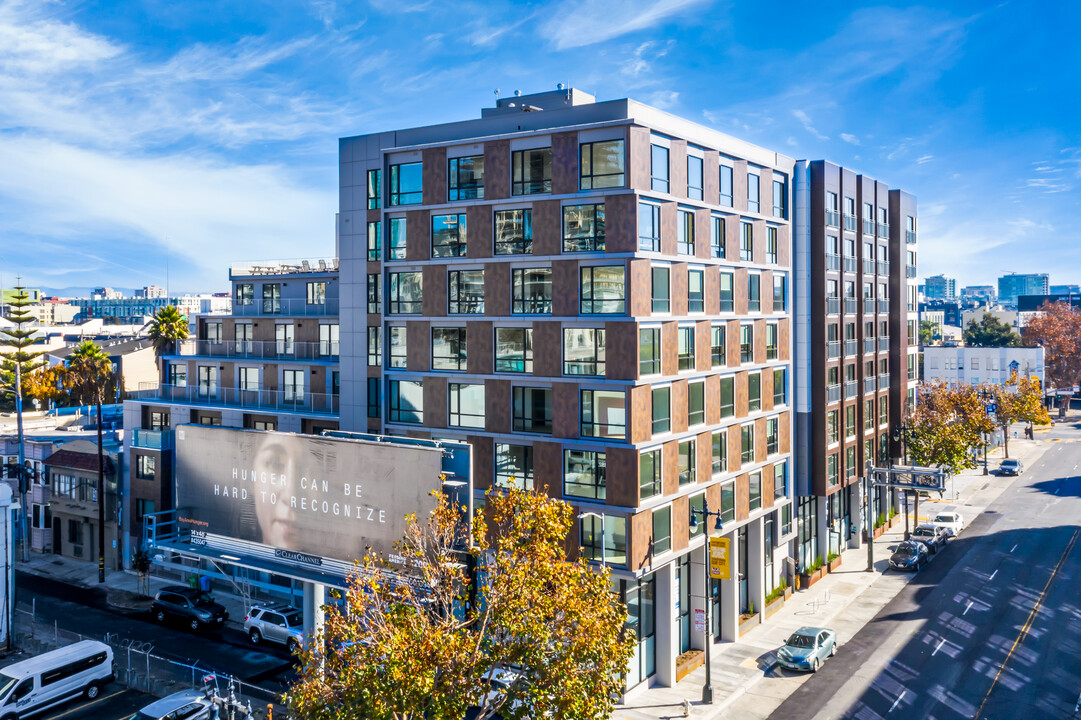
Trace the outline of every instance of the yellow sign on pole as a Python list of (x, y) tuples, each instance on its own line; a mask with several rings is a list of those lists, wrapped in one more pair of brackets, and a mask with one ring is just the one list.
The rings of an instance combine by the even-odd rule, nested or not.
[(730, 539), (722, 537), (709, 537), (710, 578), (715, 579), (720, 579), (727, 580), (731, 578), (730, 551)]

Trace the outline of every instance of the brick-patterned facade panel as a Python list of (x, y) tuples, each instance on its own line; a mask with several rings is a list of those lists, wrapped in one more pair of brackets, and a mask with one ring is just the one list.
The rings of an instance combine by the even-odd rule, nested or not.
[(672, 543), (672, 550), (677, 552), (686, 549), (689, 544), (689, 500), (687, 495), (673, 500), (671, 513), (672, 531), (671, 537)]
[[(406, 259), (410, 261), (422, 261), (430, 259), (430, 253), (431, 249), (430, 240), (431, 227), (430, 212), (426, 210), (406, 212)], [(390, 242), (386, 238), (383, 242)]]
[(673, 263), (671, 266), (670, 277), (670, 285), (671, 289), (670, 294), (671, 312), (673, 316), (685, 316), (687, 312), (688, 272), (688, 265), (685, 263)]
[(638, 369), (638, 327), (636, 323), (625, 321), (609, 321), (604, 324), (605, 330), (606, 352), (605, 377), (609, 379), (632, 380), (637, 379)]
[(430, 323), (425, 321), (408, 321), (406, 325), (407, 329), (407, 371), (426, 371), (430, 370), (431, 348), (431, 336)]
[(627, 157), (628, 187), (645, 192), (650, 191), (651, 181), (651, 134), (649, 128), (631, 126), (627, 127)]
[(671, 424), (672, 432), (678, 433), (685, 432), (688, 428), (687, 424), (688, 420), (687, 412), (688, 408), (688, 381), (683, 379), (673, 381), (671, 388)]
[(552, 295), (552, 314), (558, 316), (573, 316), (578, 315), (579, 307), (579, 272), (577, 260), (561, 260), (552, 262), (552, 287), (561, 289)]
[(678, 323), (674, 321), (670, 321), (662, 324), (661, 329), (661, 371), (663, 375), (676, 375), (678, 371)]
[(734, 308), (736, 313), (740, 315), (746, 315), (748, 311), (748, 271), (744, 268), (737, 268), (734, 273), (733, 290)]
[(560, 438), (577, 438), (579, 434), (579, 386), (575, 383), (553, 383), (553, 437)]
[(738, 423), (728, 427), (728, 436), (727, 440), (728, 446), (728, 471), (733, 472), (738, 471), (741, 467), (741, 427)]
[(638, 460), (637, 452), (632, 448), (614, 447), (607, 450), (606, 455), (606, 505), (630, 507), (637, 507), (639, 503)]
[(472, 466), (474, 487), (481, 490), (488, 490), (494, 481), (494, 439), (488, 436), (471, 435), (466, 437), (466, 441), (472, 445)]
[(707, 371), (711, 369), (711, 323), (707, 320), (696, 321), (695, 330), (695, 366), (697, 371)]
[(510, 197), (510, 182), (511, 174), (509, 141), (503, 140), (499, 140), (484, 143), (484, 191), (486, 199), (501, 199)]
[(577, 192), (579, 188), (579, 151), (578, 136), (576, 132), (565, 132), (552, 135), (552, 190), (554, 194), (568, 194)]
[(747, 177), (747, 163), (745, 160), (735, 159), (732, 164), (734, 168), (733, 175), (733, 201), (734, 209), (738, 212), (746, 212), (748, 208), (747, 199), (747, 190), (748, 186)]
[(512, 422), (512, 386), (510, 380), (496, 380), (490, 379), (485, 381), (485, 431), (495, 433), (506, 433), (511, 432)]
[(440, 317), (446, 316), (448, 300), (448, 283), (447, 266), (442, 264), (426, 265), (422, 268), (422, 280), (423, 286), (422, 307), (425, 316)]
[(443, 428), (447, 426), (447, 387), (448, 383), (446, 377), (424, 377), (423, 382), (424, 424), (426, 428)]
[(533, 255), (538, 256), (559, 255), (562, 247), (562, 212), (559, 200), (542, 200), (533, 203)]
[(561, 324), (557, 322), (541, 321), (534, 321), (533, 326), (533, 375), (537, 377), (556, 377), (561, 375), (562, 349)]
[(749, 474), (741, 474), (736, 478), (735, 487), (735, 501), (736, 519), (738, 523), (747, 520), (749, 516)]
[(633, 572), (646, 567), (650, 565), (652, 558), (652, 510), (647, 510), (629, 516), (628, 560), (628, 569)]
[(652, 283), (651, 264), (649, 260), (641, 259), (630, 260), (630, 273), (627, 285), (627, 301), (628, 313), (635, 317), (648, 317), (652, 311)]
[(604, 200), (605, 204), (605, 248), (607, 253), (634, 253), (637, 248), (637, 219), (636, 196), (629, 194), (606, 196)]
[(710, 204), (717, 204), (719, 200), (719, 157), (717, 153), (712, 151), (705, 151), (703, 165), (703, 195), (704, 201)]
[(662, 491), (664, 495), (671, 495), (677, 493), (679, 488), (678, 451), (678, 443), (675, 441), (669, 441), (662, 444)]
[(695, 257), (702, 259), (706, 259), (711, 257), (711, 213), (709, 209), (705, 208), (699, 208), (695, 210), (695, 219), (694, 223), (695, 231)]
[(447, 203), (447, 187), (448, 165), (445, 147), (435, 147), (422, 150), (423, 164), (422, 176), (423, 188), (423, 201), (426, 206)]
[(729, 367), (737, 367), (741, 364), (740, 359), (740, 320), (730, 320), (727, 322), (726, 337), (726, 365)]
[(489, 316), (505, 316), (510, 315), (511, 303), (511, 272), (509, 267), (504, 264), (497, 264), (493, 263), (486, 267), (484, 276), (485, 286), (485, 314)]
[(493, 372), (493, 366), (494, 352), (493, 346), (494, 338), (492, 322), (467, 322), (467, 371), (471, 374), (489, 374)]
[(533, 442), (534, 474), (534, 488), (542, 491), (546, 486), (549, 497), (562, 498), (563, 466), (563, 459), (562, 444), (555, 442), (537, 440)]
[(478, 205), (466, 207), (466, 234), (467, 246), (466, 251), (467, 257), (477, 259), (493, 257), (493, 215), (490, 207)]
[(670, 194), (679, 198), (687, 199), (688, 181), (687, 154), (687, 144), (685, 140), (673, 139), (670, 141), (669, 164)]
[(678, 239), (677, 232), (678, 208), (675, 202), (665, 202), (660, 205), (661, 227), (661, 252), (666, 255), (676, 256), (677, 252)]
[(765, 462), (767, 453), (766, 434), (766, 418), (760, 417), (755, 420), (755, 463)]
[(628, 388), (628, 406), (630, 410), (628, 424), (628, 437), (630, 442), (635, 443), (647, 442), (652, 436), (652, 391), (650, 385), (640, 385)]

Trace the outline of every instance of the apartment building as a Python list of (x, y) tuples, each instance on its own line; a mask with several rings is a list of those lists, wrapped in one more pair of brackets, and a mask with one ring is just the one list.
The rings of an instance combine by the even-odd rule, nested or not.
[(924, 294), (927, 300), (953, 300), (957, 298), (956, 287), (956, 280), (941, 274), (926, 278)]
[[(900, 455), (891, 435), (915, 400), (918, 330), (916, 299), (917, 217), (915, 198), (874, 179), (825, 161), (800, 162), (795, 166), (796, 216), (794, 263), (796, 313), (795, 388), (799, 525), (796, 557), (801, 568), (860, 543), (864, 504), (860, 482), (868, 468)], [(881, 489), (873, 494), (871, 512), (876, 517), (892, 499)]]
[[(476, 500), (491, 485), (543, 489), (577, 507), (580, 525), (567, 546), (611, 567), (640, 643), (626, 685), (675, 683), (676, 657), (705, 642), (690, 620), (708, 595), (713, 613), (712, 639), (735, 640), (741, 620), (754, 619), (780, 578), (795, 530), (791, 493), (791, 196), (793, 160), (628, 99), (599, 103), (579, 90), (562, 90), (500, 100), (475, 120), (345, 138), (340, 141), (340, 253), (343, 344), (356, 352), (342, 354), (342, 429), (464, 440), (473, 445)], [(706, 532), (731, 538), (734, 570), (730, 580), (703, 581)], [(722, 522), (697, 514), (707, 503)]]
[(1049, 277), (1047, 273), (1026, 274), (1009, 273), (998, 278), (998, 297), (1000, 302), (1007, 305), (1016, 305), (1020, 295), (1049, 295)]

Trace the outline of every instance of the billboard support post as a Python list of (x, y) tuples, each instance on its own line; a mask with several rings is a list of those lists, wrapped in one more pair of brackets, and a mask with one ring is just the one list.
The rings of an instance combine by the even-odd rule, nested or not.
[(304, 627), (304, 637), (306, 642), (310, 642), (317, 638), (323, 629), (324, 623), (325, 585), (318, 583), (304, 582), (303, 587), (303, 605), (302, 612)]

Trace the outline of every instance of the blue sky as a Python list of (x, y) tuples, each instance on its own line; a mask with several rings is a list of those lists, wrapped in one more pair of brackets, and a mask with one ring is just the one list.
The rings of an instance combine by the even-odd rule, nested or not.
[(16, 272), (34, 286), (138, 286), (169, 281), (173, 291), (225, 289), (230, 261), (332, 255), (337, 191), (337, 137), (475, 117), (501, 93), (543, 91), (563, 82), (606, 99), (632, 97), (794, 157), (830, 159), (917, 194), (920, 205), (920, 275), (946, 272), (965, 284), (991, 283), (1005, 271), (1050, 272), (1052, 283), (1081, 283), (1081, 99), (1079, 95), (1081, 2), (938, 3), (932, 5), (676, 0), (572, 0), (531, 3), (416, 0), (76, 1), (0, 0), (0, 281), (9, 286)]

